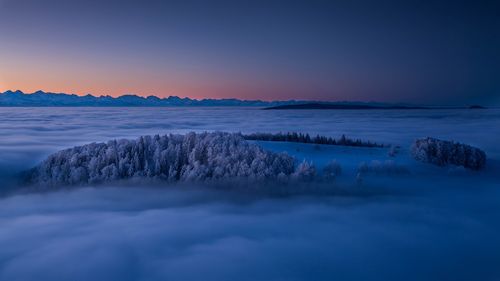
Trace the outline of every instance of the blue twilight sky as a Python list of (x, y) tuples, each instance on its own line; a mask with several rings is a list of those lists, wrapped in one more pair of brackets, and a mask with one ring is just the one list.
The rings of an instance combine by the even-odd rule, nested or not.
[(500, 105), (500, 1), (293, 1), (237, 1), (219, 0), (211, 1), (53, 0), (0, 0), (0, 91), (15, 89), (31, 92), (41, 89), (46, 91), (119, 95), (126, 93), (163, 96), (176, 95), (200, 98), (289, 99), (353, 100), (433, 104), (471, 104)]

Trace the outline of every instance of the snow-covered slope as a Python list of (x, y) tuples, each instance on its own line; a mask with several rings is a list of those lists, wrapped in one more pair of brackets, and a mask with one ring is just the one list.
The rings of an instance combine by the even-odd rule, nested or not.
[(299, 161), (306, 161), (313, 164), (322, 180), (328, 178), (327, 174), (332, 162), (336, 163), (340, 170), (335, 177), (334, 183), (341, 186), (350, 186), (362, 183), (378, 183), (389, 186), (408, 185), (417, 185), (419, 189), (424, 188), (431, 182), (442, 182), (448, 185), (466, 181), (472, 184), (489, 183), (493, 181), (497, 182), (496, 175), (499, 166), (497, 162), (493, 160), (489, 161), (481, 171), (466, 169), (461, 166), (451, 164), (440, 166), (419, 161), (413, 158), (410, 147), (388, 147), (384, 148), (370, 147), (356, 147), (280, 142), (255, 141), (255, 143), (267, 150), (279, 153), (286, 153), (294, 157)]

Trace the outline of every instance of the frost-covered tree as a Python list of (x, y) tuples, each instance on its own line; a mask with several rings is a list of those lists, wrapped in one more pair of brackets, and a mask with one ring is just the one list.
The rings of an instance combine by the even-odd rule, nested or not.
[(478, 170), (484, 167), (486, 163), (486, 154), (480, 149), (467, 145), (450, 141), (445, 141), (428, 137), (429, 138), (419, 139), (414, 142), (411, 148), (411, 153), (414, 158), (419, 161), (431, 163), (436, 165), (443, 166), (451, 164), (475, 170)]
[(302, 163), (295, 172), (294, 159), (286, 154), (269, 152), (256, 145), (248, 143), (240, 134), (217, 133), (191, 133), (184, 135), (144, 136), (134, 140), (115, 140), (104, 143), (94, 143), (60, 151), (50, 156), (37, 166), (26, 173), (27, 180), (32, 183), (44, 185), (68, 185), (97, 183), (106, 181), (142, 177), (160, 179), (168, 181), (202, 181), (237, 178), (244, 178), (257, 181), (270, 179), (275, 180), (283, 180), (292, 176), (300, 178), (313, 178), (315, 174), (314, 166)]
[(315, 179), (316, 175), (316, 169), (312, 162), (308, 162), (304, 159), (303, 162), (299, 164), (296, 170), (292, 175), (294, 179), (301, 181), (311, 181)]
[(389, 148), (387, 155), (390, 157), (396, 157), (399, 152), (400, 148), (400, 146), (393, 145), (392, 144)]
[(327, 180), (333, 180), (341, 174), (341, 165), (335, 160), (331, 160), (333, 161), (328, 162), (323, 169), (323, 177)]

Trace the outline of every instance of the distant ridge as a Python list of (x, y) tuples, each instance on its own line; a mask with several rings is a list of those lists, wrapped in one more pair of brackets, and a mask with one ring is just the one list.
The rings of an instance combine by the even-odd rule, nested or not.
[(425, 109), (486, 109), (486, 107), (478, 106), (477, 105), (465, 107), (446, 107), (442, 106), (438, 107), (434, 106), (431, 107), (419, 106), (393, 105), (381, 104), (351, 103), (339, 102), (341, 103), (325, 103), (308, 102), (304, 103), (299, 103), (280, 105), (263, 108), (265, 110), (402, 110)]
[(170, 96), (166, 98), (160, 98), (156, 96), (143, 97), (131, 94), (115, 97), (107, 96), (96, 96), (89, 94), (82, 96), (74, 94), (58, 93), (39, 91), (29, 94), (18, 91), (8, 91), (0, 93), (0, 107), (189, 107), (231, 106), (252, 107), (261, 107), (265, 109), (412, 109), (469, 108), (474, 109), (483, 108), (482, 106), (476, 105), (469, 107), (426, 107), (396, 104), (369, 102), (325, 102), (306, 100), (267, 101), (257, 100), (243, 100), (234, 98), (226, 99), (201, 99), (181, 98), (177, 96)]
[[(28, 94), (18, 90), (14, 91), (8, 91), (0, 94), (0, 107), (76, 107), (168, 107), (173, 106), (177, 107), (188, 106), (235, 106), (258, 107), (273, 107), (285, 105), (289, 105), (309, 103), (316, 103), (320, 104), (323, 102), (302, 100), (271, 101), (230, 99), (201, 99), (181, 98), (177, 96), (170, 96), (166, 98), (160, 98), (156, 96), (143, 97), (130, 94), (117, 97), (105, 96), (96, 96), (88, 94), (83, 96), (73, 94), (59, 93), (55, 93), (40, 91)], [(363, 103), (353, 102), (348, 104), (367, 104)]]
[(135, 95), (123, 95), (118, 97), (104, 96), (94, 96), (89, 94), (84, 96), (74, 95), (76, 94), (54, 93), (39, 91), (29, 94), (24, 93), (19, 91), (7, 91), (0, 94), (0, 106), (7, 107), (31, 106), (36, 107), (65, 106), (85, 106), (104, 107), (108, 106), (115, 107), (150, 107), (173, 106), (251, 106), (262, 107), (296, 103), (302, 103), (305, 101), (274, 101), (270, 102), (258, 100), (220, 99), (202, 99), (200, 100), (188, 98), (182, 98), (175, 96), (170, 96), (166, 98), (161, 98), (154, 96), (143, 97)]
[(381, 105), (359, 104), (335, 103), (304, 103), (302, 104), (292, 104), (275, 106), (264, 108), (266, 110), (275, 110), (298, 109), (361, 109), (365, 110), (370, 109), (428, 109), (429, 107), (410, 106), (390, 105)]

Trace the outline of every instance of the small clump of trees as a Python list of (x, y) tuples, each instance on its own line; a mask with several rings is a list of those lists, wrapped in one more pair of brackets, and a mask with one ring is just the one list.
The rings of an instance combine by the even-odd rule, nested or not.
[(336, 160), (332, 160), (328, 162), (323, 169), (323, 175), (324, 179), (329, 180), (334, 180), (339, 176), (341, 175), (342, 171), (341, 165)]
[(462, 166), (469, 169), (476, 170), (482, 169), (486, 163), (486, 153), (478, 148), (468, 145), (450, 141), (439, 140), (439, 139), (429, 137), (415, 140), (411, 148), (411, 154), (415, 159), (420, 161), (434, 164), (440, 166), (453, 165)]

